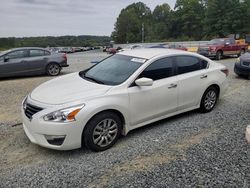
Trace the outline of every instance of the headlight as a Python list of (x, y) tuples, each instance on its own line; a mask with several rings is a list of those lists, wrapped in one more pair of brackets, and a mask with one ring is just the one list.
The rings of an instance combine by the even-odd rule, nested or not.
[(240, 63), (241, 59), (240, 61), (240, 58), (237, 58), (236, 63)]
[(71, 107), (59, 110), (48, 114), (43, 117), (43, 118), (45, 121), (62, 122), (70, 122), (75, 121), (75, 118), (78, 113), (84, 106), (84, 104), (82, 104), (80, 105)]
[(25, 99), (24, 99), (22, 104), (23, 110), (26, 110), (27, 102), (27, 97), (26, 95)]
[(216, 51), (216, 47), (211, 47), (211, 49), (210, 47), (211, 51)]

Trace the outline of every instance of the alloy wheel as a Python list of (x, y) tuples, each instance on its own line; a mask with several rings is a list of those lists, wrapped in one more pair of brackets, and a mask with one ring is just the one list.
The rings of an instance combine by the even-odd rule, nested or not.
[(60, 72), (60, 67), (56, 64), (51, 64), (50, 66), (49, 64), (48, 71), (51, 76), (55, 76), (59, 74)]
[(94, 144), (98, 145), (100, 147), (105, 147), (112, 143), (116, 138), (118, 131), (118, 125), (116, 121), (112, 119), (105, 119), (98, 123), (93, 132), (93, 140)]
[(204, 105), (206, 109), (207, 110), (208, 110), (212, 109), (215, 105), (217, 99), (217, 95), (215, 91), (213, 90), (209, 90), (211, 91), (208, 91), (205, 97), (204, 104)]

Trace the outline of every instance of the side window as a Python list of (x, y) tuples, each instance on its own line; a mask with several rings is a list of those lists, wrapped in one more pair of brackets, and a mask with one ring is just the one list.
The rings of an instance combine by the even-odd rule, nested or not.
[(44, 56), (45, 52), (46, 51), (40, 50), (30, 50), (30, 57)]
[(234, 39), (230, 39), (230, 44), (235, 44), (235, 40)]
[(8, 59), (12, 59), (23, 58), (27, 56), (27, 54), (25, 50), (19, 50), (17, 51), (11, 52), (6, 55), (10, 58)]
[(182, 74), (191, 72), (196, 71), (201, 69), (200, 63), (200, 59), (196, 58), (197, 57), (185, 56), (177, 56), (176, 59), (176, 64), (178, 72), (178, 74)]
[(200, 63), (201, 69), (206, 69), (208, 65), (208, 62), (205, 60), (200, 60)]
[(173, 58), (167, 57), (169, 58), (165, 58), (158, 60), (157, 60), (149, 65), (141, 74), (139, 77), (145, 77), (150, 78), (155, 81), (156, 80), (162, 79), (173, 76)]

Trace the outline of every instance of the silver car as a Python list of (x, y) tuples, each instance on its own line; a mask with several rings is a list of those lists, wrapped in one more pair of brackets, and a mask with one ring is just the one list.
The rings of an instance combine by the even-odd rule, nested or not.
[(54, 53), (42, 48), (38, 48), (30, 47), (28, 48), (17, 48), (2, 52), (0, 52), (0, 78), (4, 77), (23, 76), (30, 75), (47, 74), (51, 76), (55, 76), (59, 75), (62, 68), (63, 67), (68, 67), (66, 54)]

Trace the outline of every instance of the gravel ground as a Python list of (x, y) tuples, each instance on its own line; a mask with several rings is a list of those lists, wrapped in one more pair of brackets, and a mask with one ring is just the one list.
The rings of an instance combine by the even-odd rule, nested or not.
[[(46, 149), (30, 143), (19, 124), (21, 122), (19, 111), (21, 99), (37, 85), (51, 78), (47, 77), (17, 78), (19, 79), (4, 80), (0, 82), (0, 153), (0, 187), (102, 187), (244, 187), (250, 187), (250, 145), (246, 143), (244, 136), (246, 126), (250, 123), (250, 99), (250, 81), (239, 78), (232, 72), (233, 64), (236, 59), (225, 59), (220, 62), (226, 65), (231, 71), (229, 78), (230, 87), (225, 96), (221, 98), (216, 108), (208, 114), (200, 114), (197, 110), (160, 121), (130, 132), (126, 137), (122, 137), (114, 147), (104, 152), (95, 153), (82, 149), (63, 152)], [(88, 62), (92, 60), (97, 60), (107, 56), (106, 54), (89, 52), (69, 55), (70, 68), (63, 71), (64, 74), (80, 70), (92, 66)]]

